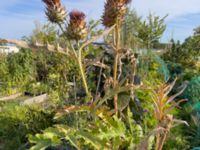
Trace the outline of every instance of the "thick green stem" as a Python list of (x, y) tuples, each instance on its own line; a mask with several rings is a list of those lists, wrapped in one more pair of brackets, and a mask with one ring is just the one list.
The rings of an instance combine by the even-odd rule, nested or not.
[(90, 92), (89, 92), (87, 83), (86, 78), (84, 71), (83, 65), (82, 62), (82, 56), (81, 51), (83, 50), (79, 49), (78, 56), (78, 62), (79, 68), (81, 75), (84, 87), (85, 91), (88, 97), (89, 95), (90, 97)]
[[(84, 71), (84, 68), (82, 62), (82, 50), (79, 45), (79, 42), (77, 41), (76, 40), (77, 44), (78, 48), (79, 48), (78, 52), (78, 56), (77, 57), (77, 53), (74, 48), (70, 40), (67, 39), (67, 36), (65, 36), (66, 40), (69, 41), (69, 44), (74, 56), (77, 60), (80, 72), (84, 87), (86, 93), (89, 98), (90, 96), (90, 92), (89, 92), (87, 83), (86, 78)], [(61, 24), (58, 24), (60, 28), (64, 35), (65, 32)]]

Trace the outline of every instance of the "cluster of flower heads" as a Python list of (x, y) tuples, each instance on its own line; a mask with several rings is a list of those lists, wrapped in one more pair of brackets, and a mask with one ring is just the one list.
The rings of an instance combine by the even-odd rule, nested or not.
[[(69, 39), (74, 40), (80, 40), (86, 37), (87, 35), (87, 28), (85, 19), (86, 17), (84, 13), (77, 10), (73, 10), (73, 11), (69, 13), (69, 15), (70, 19), (66, 29), (67, 33), (66, 33), (69, 38)], [(63, 24), (66, 20), (67, 16), (67, 13), (65, 9), (62, 5), (60, 0), (42, 0), (46, 5), (46, 15), (49, 21), (53, 23), (59, 24)]]
[(110, 27), (117, 23), (117, 21), (122, 22), (127, 10), (127, 5), (132, 1), (130, 0), (106, 0), (105, 6), (104, 6), (105, 8), (104, 13), (102, 17), (103, 25), (106, 27)]
[[(131, 2), (131, 0), (107, 0), (105, 4), (105, 9), (104, 13), (102, 17), (103, 25), (107, 27), (110, 27), (117, 23), (117, 21), (122, 21), (126, 12), (127, 8), (127, 4)], [(68, 14), (70, 19), (66, 29), (68, 37), (73, 40), (80, 40), (86, 37), (88, 31), (85, 19), (86, 17), (84, 13), (77, 10), (74, 10)], [(46, 17), (47, 15), (49, 21), (53, 23), (61, 24), (65, 22), (67, 14), (67, 13), (65, 9), (62, 5), (60, 1), (61, 0), (42, 0), (46, 5)]]

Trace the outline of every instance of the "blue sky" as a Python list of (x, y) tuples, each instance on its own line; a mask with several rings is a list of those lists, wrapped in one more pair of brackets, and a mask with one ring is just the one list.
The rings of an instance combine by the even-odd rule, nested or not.
[[(155, 13), (156, 14), (162, 16), (169, 14), (169, 15), (166, 21), (167, 25), (167, 29), (164, 35), (161, 40), (165, 42), (169, 41), (170, 38), (173, 37), (177, 40), (183, 40), (187, 37), (193, 33), (193, 29), (199, 25), (200, 25), (200, 0), (133, 0), (131, 7), (136, 9), (137, 13), (143, 17), (147, 16), (149, 12)], [(23, 36), (26, 35), (26, 36), (30, 35), (34, 26), (34, 21), (37, 20), (41, 22), (41, 23), (45, 23), (46, 19), (44, 12), (44, 6), (41, 0), (3, 0), (0, 4), (0, 38), (15, 38), (19, 39)], [(102, 13), (104, 2), (106, 0), (62, 0), (63, 4), (65, 5), (67, 10), (69, 11), (73, 9), (79, 9), (83, 11), (87, 14), (88, 20), (92, 18), (93, 19), (100, 19)]]

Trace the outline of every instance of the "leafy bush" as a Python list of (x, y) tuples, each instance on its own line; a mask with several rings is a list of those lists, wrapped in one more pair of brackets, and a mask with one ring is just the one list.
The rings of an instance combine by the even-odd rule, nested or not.
[(0, 62), (0, 71), (1, 75), (0, 75), (1, 89), (3, 89), (2, 92), (5, 95), (7, 95), (15, 93), (17, 91), (22, 91), (27, 83), (34, 79), (34, 74), (33, 57), (32, 50), (28, 49), (20, 49), (20, 52), (18, 53), (12, 53), (7, 56), (2, 57), (0, 58), (4, 60)]
[(59, 92), (59, 96), (67, 98), (65, 97), (68, 96), (69, 86), (68, 82), (74, 82), (73, 80), (73, 76), (77, 77), (76, 78), (78, 83), (78, 80), (80, 78), (75, 76), (77, 73), (77, 67), (73, 60), (67, 56), (61, 54), (53, 53), (44, 50), (40, 50), (40, 51), (36, 53), (35, 58), (36, 78), (36, 82), (40, 82), (41, 85), (45, 85), (44, 84), (49, 88), (44, 90), (49, 92), (52, 90)]
[(164, 60), (153, 51), (151, 50), (150, 50), (145, 49), (141, 50), (141, 54), (142, 53), (139, 58), (139, 65), (138, 67), (139, 73), (142, 77), (149, 76), (145, 78), (144, 79), (146, 80), (150, 80), (148, 81), (156, 80), (165, 81), (165, 82), (169, 79), (170, 75), (170, 73), (168, 69), (167, 64)]
[(191, 67), (193, 68), (187, 67), (189, 68), (185, 68), (183, 79), (184, 80), (190, 80), (195, 77), (198, 77), (200, 72), (200, 66), (199, 68), (197, 67)]
[(19, 53), (17, 53), (9, 54), (7, 58), (8, 63), (8, 67), (10, 79), (12, 79), (13, 83), (19, 84), (21, 83), (23, 85), (30, 81), (32, 78), (34, 74), (33, 61), (33, 59), (32, 50), (28, 49), (21, 49)]
[(32, 96), (37, 96), (48, 92), (48, 85), (47, 84), (41, 83), (37, 82), (39, 83), (29, 83), (26, 87), (26, 93)]
[[(183, 94), (180, 97), (188, 99), (188, 103), (187, 101), (183, 106), (182, 105), (183, 109), (179, 111), (179, 116), (183, 119), (187, 121), (190, 126), (186, 128), (182, 128), (178, 131), (177, 135), (178, 135), (186, 142), (184, 146), (188, 148), (186, 149), (191, 149), (200, 145), (200, 114), (200, 102), (199, 104), (200, 98), (200, 77), (198, 76), (192, 78)], [(177, 132), (176, 130), (175, 132)]]
[(63, 125), (57, 125), (48, 129), (44, 130), (43, 134), (37, 134), (34, 136), (29, 136), (29, 141), (36, 144), (30, 149), (33, 150), (44, 149), (51, 146), (53, 147), (64, 144), (63, 142), (68, 143), (77, 149), (108, 149), (112, 148), (113, 149), (126, 148), (131, 149), (136, 148), (140, 141), (143, 136), (143, 131), (140, 125), (137, 125), (133, 119), (130, 111), (128, 111), (127, 123), (124, 122), (116, 116), (111, 117), (103, 115), (101, 112), (95, 122), (91, 122), (85, 126), (81, 126), (80, 128), (71, 128), (67, 126)]
[(183, 74), (184, 70), (183, 66), (181, 64), (175, 63), (168, 61), (167, 64), (168, 70), (169, 68), (170, 76), (173, 80), (174, 79), (179, 76)]
[(45, 112), (42, 110), (38, 108), (31, 108), (23, 106), (21, 106), (16, 103), (1, 103), (0, 106), (0, 146), (1, 144), (0, 149), (9, 150), (13, 149), (18, 149), (19, 147), (23, 147), (24, 145), (27, 141), (27, 134), (33, 134), (37, 133), (46, 128), (53, 125), (53, 114), (49, 112)]

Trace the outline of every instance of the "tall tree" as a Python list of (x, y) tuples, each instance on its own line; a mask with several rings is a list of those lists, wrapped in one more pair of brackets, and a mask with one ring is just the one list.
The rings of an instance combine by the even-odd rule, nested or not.
[(187, 49), (191, 52), (194, 53), (192, 52), (197, 53), (199, 53), (200, 51), (200, 26), (196, 28), (195, 27), (193, 35), (189, 37), (184, 41), (183, 46), (183, 47)]
[(167, 16), (167, 15), (161, 18), (158, 16), (156, 16), (150, 13), (146, 20), (142, 22), (141, 22), (138, 32), (138, 38), (140, 38), (142, 42), (144, 47), (147, 48), (152, 48), (155, 43), (157, 43), (163, 34), (166, 28), (166, 25), (164, 23), (165, 19)]
[(149, 15), (147, 18), (148, 19), (143, 20), (140, 16), (137, 15), (136, 11), (132, 10), (129, 10), (128, 14), (126, 16), (125, 22), (123, 25), (123, 31), (122, 29), (123, 35), (123, 42), (125, 46), (133, 48), (153, 48), (154, 44), (158, 43), (166, 28), (166, 26), (164, 22), (167, 15), (163, 17), (161, 17), (154, 15), (151, 12)]

